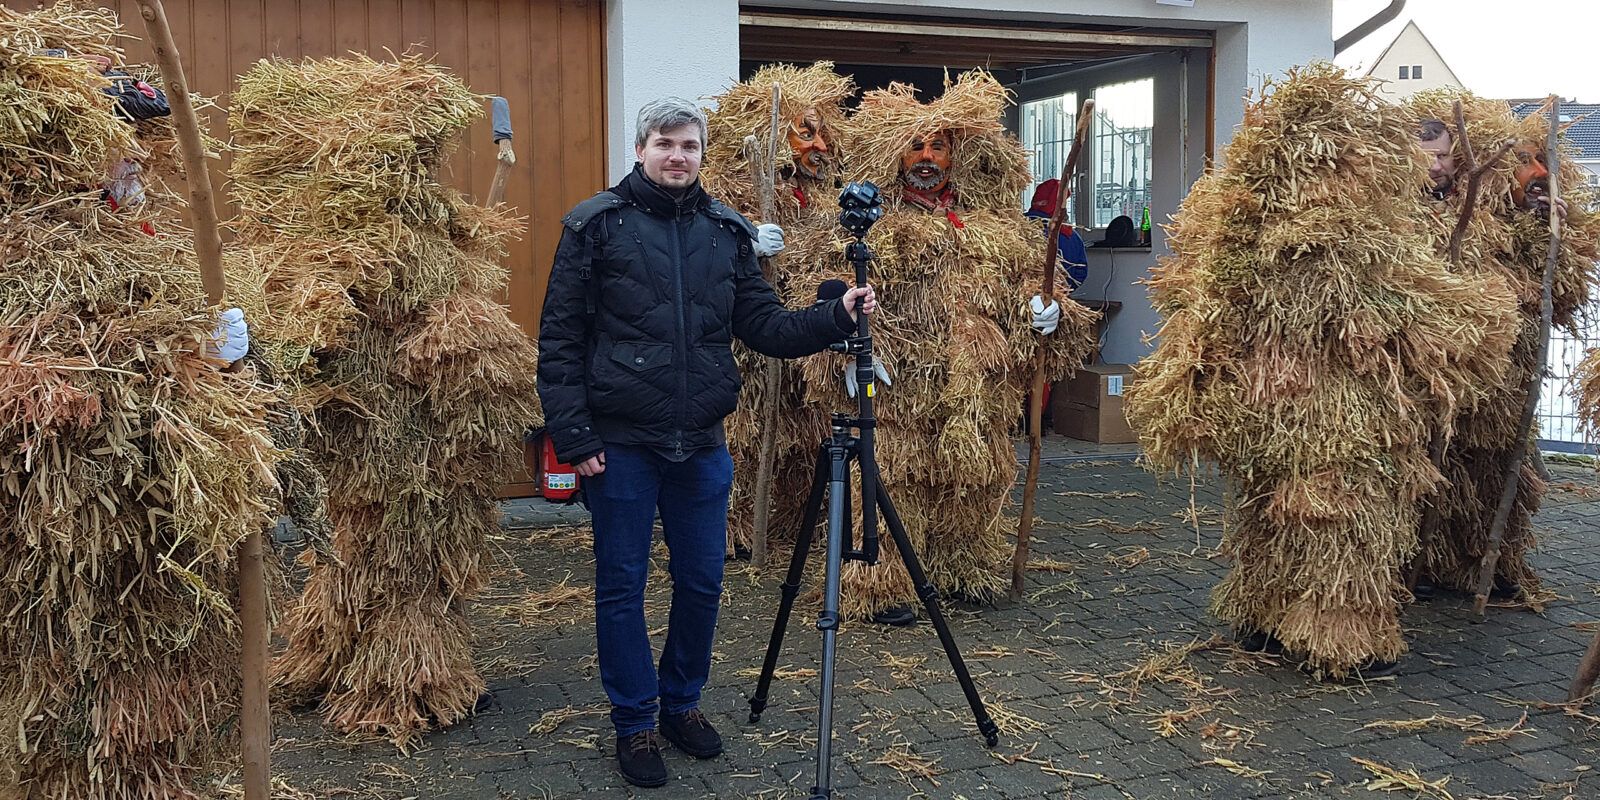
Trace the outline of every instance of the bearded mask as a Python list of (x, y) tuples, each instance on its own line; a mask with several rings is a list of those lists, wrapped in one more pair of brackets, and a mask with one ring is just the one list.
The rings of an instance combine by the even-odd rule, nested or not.
[(1512, 199), (1518, 208), (1532, 208), (1536, 205), (1535, 198), (1549, 196), (1549, 172), (1544, 162), (1544, 154), (1532, 145), (1519, 145), (1513, 150), (1519, 163), (1514, 172), (1514, 179), (1511, 189)]
[(822, 125), (820, 115), (815, 108), (808, 108), (805, 112), (791, 120), (787, 136), (796, 168), (799, 173), (811, 178), (820, 178), (824, 169), (833, 158), (829, 139), (830, 135)]
[(952, 159), (952, 141), (949, 132), (940, 132), (929, 136), (919, 136), (913, 139), (901, 158), (901, 180), (909, 188), (921, 194), (935, 194), (940, 192), (948, 185)]

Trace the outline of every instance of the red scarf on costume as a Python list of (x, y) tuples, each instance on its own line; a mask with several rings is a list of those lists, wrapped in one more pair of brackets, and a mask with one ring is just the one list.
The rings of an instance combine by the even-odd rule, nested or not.
[(937, 196), (920, 192), (908, 186), (903, 187), (902, 196), (906, 201), (915, 206), (931, 212), (942, 212), (955, 228), (960, 229), (964, 228), (964, 224), (956, 214), (954, 208), (957, 198), (955, 188), (951, 185), (947, 184)]

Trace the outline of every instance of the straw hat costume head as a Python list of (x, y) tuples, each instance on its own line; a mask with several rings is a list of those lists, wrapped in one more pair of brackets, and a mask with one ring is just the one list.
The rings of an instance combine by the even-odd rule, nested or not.
[[(754, 213), (761, 205), (752, 170), (752, 159), (764, 162), (767, 144), (773, 135), (771, 117), (773, 85), (780, 87), (777, 141), (777, 208), (793, 210), (810, 204), (818, 194), (827, 194), (839, 173), (841, 155), (849, 149), (844, 138), (844, 101), (856, 92), (852, 79), (834, 72), (832, 63), (823, 61), (802, 68), (788, 65), (772, 65), (761, 68), (751, 77), (713, 98), (716, 108), (708, 112), (708, 140), (702, 178), (706, 191), (744, 213)], [(755, 153), (747, 152), (746, 137), (755, 136)]]
[(989, 73), (977, 69), (945, 82), (943, 95), (926, 103), (917, 100), (915, 87), (900, 83), (866, 93), (856, 114), (850, 120), (852, 147), (850, 180), (869, 180), (878, 185), (888, 198), (912, 202), (927, 208), (956, 205), (963, 208), (997, 210), (1014, 208), (1030, 180), (1027, 156), (1019, 142), (1003, 128), (1004, 112), (1011, 99), (1010, 93)]

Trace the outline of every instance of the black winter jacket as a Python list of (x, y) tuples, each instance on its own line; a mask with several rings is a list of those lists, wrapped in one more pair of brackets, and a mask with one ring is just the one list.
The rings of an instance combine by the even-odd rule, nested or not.
[(798, 311), (787, 311), (762, 276), (753, 249), (754, 225), (706, 194), (697, 183), (679, 199), (649, 181), (638, 165), (618, 186), (587, 200), (566, 216), (544, 300), (539, 337), (538, 391), (558, 458), (578, 464), (612, 444), (643, 445), (678, 454), (722, 443), (722, 419), (734, 410), (742, 383), (730, 349), (734, 335), (764, 355), (793, 358), (815, 353), (855, 331), (839, 299)]

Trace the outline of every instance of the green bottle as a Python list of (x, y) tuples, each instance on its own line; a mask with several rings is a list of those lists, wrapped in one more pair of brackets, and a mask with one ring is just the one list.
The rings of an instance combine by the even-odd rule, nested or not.
[(1145, 206), (1143, 210), (1141, 225), (1141, 246), (1150, 246), (1151, 242), (1151, 224), (1149, 207)]

